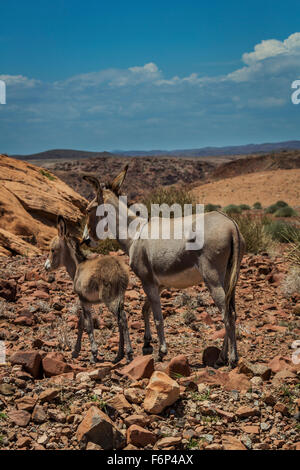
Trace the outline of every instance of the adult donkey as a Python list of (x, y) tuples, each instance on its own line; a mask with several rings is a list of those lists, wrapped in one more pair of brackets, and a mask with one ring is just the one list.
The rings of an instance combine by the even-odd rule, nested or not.
[[(138, 218), (127, 206), (119, 200), (120, 189), (124, 181), (128, 168), (127, 164), (125, 168), (111, 183), (102, 184), (97, 177), (84, 176), (85, 181), (93, 185), (96, 195), (87, 208), (88, 219), (82, 239), (87, 242), (99, 242), (95, 228), (102, 217), (97, 215), (97, 207), (102, 204), (109, 204), (114, 207), (116, 215), (116, 237), (123, 251), (129, 255), (131, 268), (140, 279), (147, 297), (143, 309), (145, 328), (143, 354), (151, 354), (153, 350), (149, 319), (151, 308), (153, 313), (159, 341), (159, 360), (168, 353), (164, 335), (164, 325), (160, 299), (160, 292), (165, 288), (185, 288), (200, 284), (203, 280), (208, 288), (215, 303), (222, 315), (226, 332), (221, 352), (215, 366), (221, 366), (228, 363), (231, 368), (235, 366), (238, 360), (235, 327), (236, 314), (235, 309), (235, 289), (239, 273), (241, 260), (244, 252), (244, 241), (235, 222), (224, 214), (217, 211), (206, 213), (201, 215), (204, 228), (204, 239), (202, 247), (196, 250), (187, 249), (186, 243), (191, 241), (192, 236), (189, 234), (181, 239), (175, 239), (174, 221), (179, 219), (171, 219), (170, 238), (162, 239), (162, 218), (151, 219), (148, 225), (149, 234), (153, 224), (159, 225), (159, 239), (144, 239), (140, 237), (136, 239), (120, 237), (119, 222), (126, 214), (127, 226)], [(196, 216), (192, 214), (190, 222), (195, 229)], [(146, 220), (139, 218), (142, 224)]]

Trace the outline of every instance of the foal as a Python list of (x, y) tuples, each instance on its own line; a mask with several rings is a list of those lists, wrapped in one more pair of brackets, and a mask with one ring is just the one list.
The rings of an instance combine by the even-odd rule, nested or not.
[(63, 217), (59, 215), (57, 224), (58, 234), (51, 242), (49, 256), (45, 263), (45, 270), (52, 271), (64, 266), (72, 279), (74, 291), (78, 296), (80, 301), (81, 309), (78, 325), (78, 329), (77, 340), (71, 357), (75, 358), (78, 357), (81, 347), (81, 341), (84, 325), (90, 338), (92, 357), (91, 362), (97, 362), (97, 345), (94, 338), (93, 327), (93, 321), (90, 306), (96, 304), (103, 302), (113, 314), (117, 317), (119, 332), (119, 350), (114, 362), (115, 363), (121, 360), (124, 356), (124, 345), (127, 361), (131, 362), (133, 351), (131, 345), (126, 316), (123, 308), (125, 291), (128, 285), (128, 274), (126, 266), (116, 257), (107, 256), (88, 259), (81, 253), (79, 240), (71, 236), (67, 232), (66, 222)]

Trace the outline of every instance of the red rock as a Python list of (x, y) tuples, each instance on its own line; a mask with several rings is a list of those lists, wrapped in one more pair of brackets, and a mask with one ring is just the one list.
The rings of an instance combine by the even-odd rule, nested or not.
[(222, 329), (218, 330), (217, 330), (211, 335), (211, 339), (213, 340), (218, 339), (224, 339), (226, 332), (225, 328)]
[(260, 433), (260, 429), (259, 426), (255, 425), (245, 425), (243, 426), (242, 427), (243, 431), (248, 434), (258, 434)]
[(219, 357), (220, 353), (221, 352), (219, 348), (212, 346), (208, 347), (203, 351), (203, 354), (202, 361), (205, 366), (213, 367)]
[(165, 437), (156, 442), (154, 449), (165, 449), (170, 447), (171, 446), (177, 446), (181, 444), (181, 437)]
[(14, 280), (0, 279), (0, 298), (4, 298), (6, 301), (13, 302), (16, 300), (17, 288), (17, 284)]
[(166, 374), (164, 372), (156, 371), (152, 374), (148, 385), (146, 388), (146, 394), (143, 406), (147, 412), (156, 414), (162, 412), (166, 407), (171, 405), (179, 398), (180, 390), (178, 383), (172, 379)]
[(12, 410), (14, 411), (10, 411), (8, 414), (9, 419), (15, 424), (19, 426), (23, 427), (27, 426), (30, 420), (31, 416), (27, 411), (21, 410)]
[(16, 444), (18, 448), (26, 448), (30, 447), (30, 446), (32, 442), (30, 438), (26, 437), (21, 437), (17, 440)]
[(121, 413), (128, 411), (129, 411), (132, 409), (132, 405), (127, 401), (125, 397), (122, 393), (118, 393), (118, 394), (109, 400), (108, 399), (108, 404), (112, 407), (114, 408)]
[(247, 376), (243, 374), (239, 374), (236, 369), (233, 369), (228, 375), (228, 382), (225, 383), (224, 388), (227, 390), (237, 390), (243, 392), (247, 392), (251, 387), (251, 383)]
[(222, 441), (223, 449), (226, 450), (246, 450), (246, 447), (236, 438), (232, 436), (227, 435), (229, 436), (224, 435), (223, 437), (222, 435)]
[(234, 414), (230, 412), (222, 410), (223, 409), (215, 408), (214, 410), (220, 417), (225, 418), (226, 421), (229, 422), (233, 421), (234, 417)]
[(139, 380), (143, 378), (150, 378), (154, 370), (154, 361), (152, 355), (148, 355), (144, 356), (139, 356), (134, 359), (131, 363), (122, 368), (120, 372), (124, 375), (128, 375), (130, 377), (134, 379)]
[(148, 445), (149, 444), (154, 445), (156, 441), (156, 436), (151, 432), (137, 425), (133, 424), (128, 428), (127, 433), (127, 443), (130, 444), (134, 445), (138, 447), (144, 447)]
[(21, 398), (16, 400), (16, 403), (18, 410), (31, 411), (34, 407), (37, 401), (37, 399), (33, 397), (29, 396), (25, 396)]
[(188, 358), (184, 355), (178, 355), (171, 360), (168, 365), (166, 372), (169, 376), (173, 378), (177, 378), (182, 376), (185, 377), (189, 377), (191, 373), (190, 367), (189, 365)]
[(256, 416), (260, 414), (259, 410), (255, 409), (256, 408), (251, 408), (247, 406), (240, 406), (236, 411), (236, 416), (240, 418), (246, 418)]
[(134, 414), (136, 415), (131, 415), (125, 418), (125, 423), (128, 427), (135, 424), (136, 425), (143, 427), (145, 424), (146, 426), (147, 419), (148, 418), (143, 415), (142, 415)]
[(284, 404), (279, 402), (278, 401), (274, 407), (274, 410), (281, 413), (283, 415), (287, 416), (289, 415), (289, 411), (287, 406)]
[(271, 370), (272, 372), (276, 374), (276, 373), (281, 371), (285, 369), (288, 369), (291, 364), (291, 360), (282, 356), (276, 356), (269, 362), (268, 366)]
[(49, 402), (55, 399), (59, 393), (59, 390), (55, 389), (47, 389), (43, 391), (42, 391), (40, 395), (39, 394), (39, 399), (41, 403), (44, 402)]
[(41, 405), (36, 405), (33, 411), (32, 416), (32, 420), (36, 423), (42, 423), (46, 421), (46, 413), (44, 409)]
[(23, 366), (25, 370), (31, 374), (34, 378), (38, 377), (40, 373), (41, 355), (36, 351), (16, 351), (10, 358), (10, 362), (13, 364), (18, 364)]
[(68, 364), (65, 362), (61, 360), (56, 358), (58, 356), (54, 353), (50, 353), (46, 355), (46, 357), (42, 360), (42, 364), (44, 372), (47, 377), (49, 377), (66, 373), (72, 371), (72, 367)]
[(106, 450), (119, 449), (125, 446), (126, 442), (124, 437), (108, 416), (95, 406), (92, 406), (87, 412), (79, 426), (76, 433), (76, 437), (78, 441), (85, 441), (92, 442), (101, 446), (102, 449)]

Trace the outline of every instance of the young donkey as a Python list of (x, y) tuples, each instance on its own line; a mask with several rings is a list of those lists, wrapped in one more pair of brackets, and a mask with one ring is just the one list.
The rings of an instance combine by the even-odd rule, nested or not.
[(53, 239), (51, 243), (49, 256), (45, 263), (45, 268), (49, 271), (55, 270), (63, 266), (65, 267), (73, 281), (73, 287), (80, 300), (81, 310), (78, 325), (78, 331), (77, 340), (71, 357), (78, 357), (81, 347), (81, 341), (84, 325), (90, 338), (92, 357), (91, 362), (96, 362), (97, 358), (97, 345), (94, 338), (93, 327), (93, 321), (90, 306), (97, 303), (103, 302), (117, 318), (119, 330), (119, 350), (114, 362), (117, 362), (124, 357), (124, 345), (127, 360), (131, 361), (133, 351), (131, 347), (126, 315), (123, 309), (124, 300), (124, 296), (128, 283), (128, 274), (127, 269), (123, 263), (116, 257), (106, 256), (86, 259), (80, 249), (80, 244), (78, 239), (69, 235), (67, 231), (66, 223), (63, 217), (59, 215), (57, 224), (58, 232), (58, 236)]
[[(121, 186), (125, 178), (128, 166), (109, 184), (101, 184), (97, 178), (87, 176), (83, 178), (95, 187), (96, 197), (88, 206), (88, 222), (84, 232), (84, 239), (88, 242), (98, 242), (96, 226), (100, 218), (97, 214), (97, 206), (103, 203), (112, 205), (116, 213), (116, 235), (121, 248), (130, 256), (130, 266), (141, 281), (147, 297), (143, 309), (145, 328), (143, 354), (152, 354), (151, 335), (149, 320), (150, 311), (152, 308), (159, 341), (159, 359), (168, 353), (164, 335), (164, 327), (160, 299), (160, 293), (162, 289), (171, 287), (180, 289), (199, 284), (204, 280), (216, 305), (221, 313), (224, 321), (226, 332), (221, 353), (215, 367), (227, 364), (232, 367), (237, 363), (238, 357), (236, 344), (235, 321), (236, 317), (235, 306), (235, 289), (238, 278), (241, 260), (244, 252), (244, 241), (235, 222), (224, 214), (217, 211), (170, 220), (170, 238), (164, 239), (162, 235), (163, 218), (152, 218), (148, 224), (148, 234), (151, 233), (151, 226), (158, 228), (159, 234), (158, 239), (143, 239), (141, 235), (136, 239), (127, 238), (123, 240), (119, 235), (119, 217), (127, 216), (127, 226), (137, 218), (118, 197)], [(175, 223), (189, 222), (194, 231), (196, 224), (196, 217), (202, 217), (202, 226), (204, 226), (204, 242), (201, 248), (194, 250), (187, 248), (186, 243), (196, 237), (191, 230), (180, 239), (175, 239)], [(201, 235), (199, 230), (199, 239)]]

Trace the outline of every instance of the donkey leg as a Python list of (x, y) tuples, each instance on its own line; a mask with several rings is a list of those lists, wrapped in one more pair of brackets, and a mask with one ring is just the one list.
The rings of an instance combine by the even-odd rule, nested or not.
[(127, 362), (131, 362), (133, 354), (133, 350), (131, 344), (128, 326), (127, 319), (125, 312), (123, 308), (123, 302), (118, 302), (117, 305), (110, 305), (109, 308), (114, 314), (117, 318), (118, 325), (119, 331), (119, 346), (118, 353), (116, 357), (113, 362), (116, 363), (120, 361), (124, 356), (125, 353), (126, 355)]
[(150, 303), (153, 312), (154, 320), (156, 327), (158, 336), (159, 344), (159, 360), (162, 360), (167, 353), (167, 347), (164, 334), (164, 322), (162, 313), (161, 309), (160, 294), (160, 290), (158, 286), (154, 284), (149, 285), (143, 285), (146, 294)]
[(144, 335), (144, 344), (142, 349), (143, 353), (143, 355), (151, 355), (153, 352), (153, 348), (151, 344), (152, 339), (150, 325), (150, 316), (151, 308), (149, 300), (147, 298), (144, 303), (142, 308), (142, 312), (144, 321), (144, 328), (145, 326)]
[(203, 277), (206, 285), (209, 290), (212, 297), (217, 307), (222, 315), (223, 320), (225, 324), (225, 330), (226, 330), (222, 348), (218, 359), (215, 364), (215, 367), (220, 367), (228, 363), (228, 347), (229, 343), (228, 339), (229, 331), (229, 325), (227, 320), (228, 316), (226, 311), (225, 292), (219, 273), (215, 269), (210, 266), (206, 266), (206, 268), (203, 272)]
[(78, 327), (77, 338), (76, 343), (72, 352), (72, 356), (73, 358), (77, 358), (81, 349), (81, 341), (83, 332), (84, 324), (84, 315), (82, 310), (81, 309), (79, 316), (78, 323)]
[(84, 319), (85, 327), (89, 337), (91, 346), (91, 350), (92, 354), (91, 361), (93, 363), (97, 362), (97, 356), (98, 348), (96, 342), (94, 338), (94, 328), (93, 323), (92, 314), (88, 306), (84, 304), (82, 304), (83, 311), (84, 315)]

